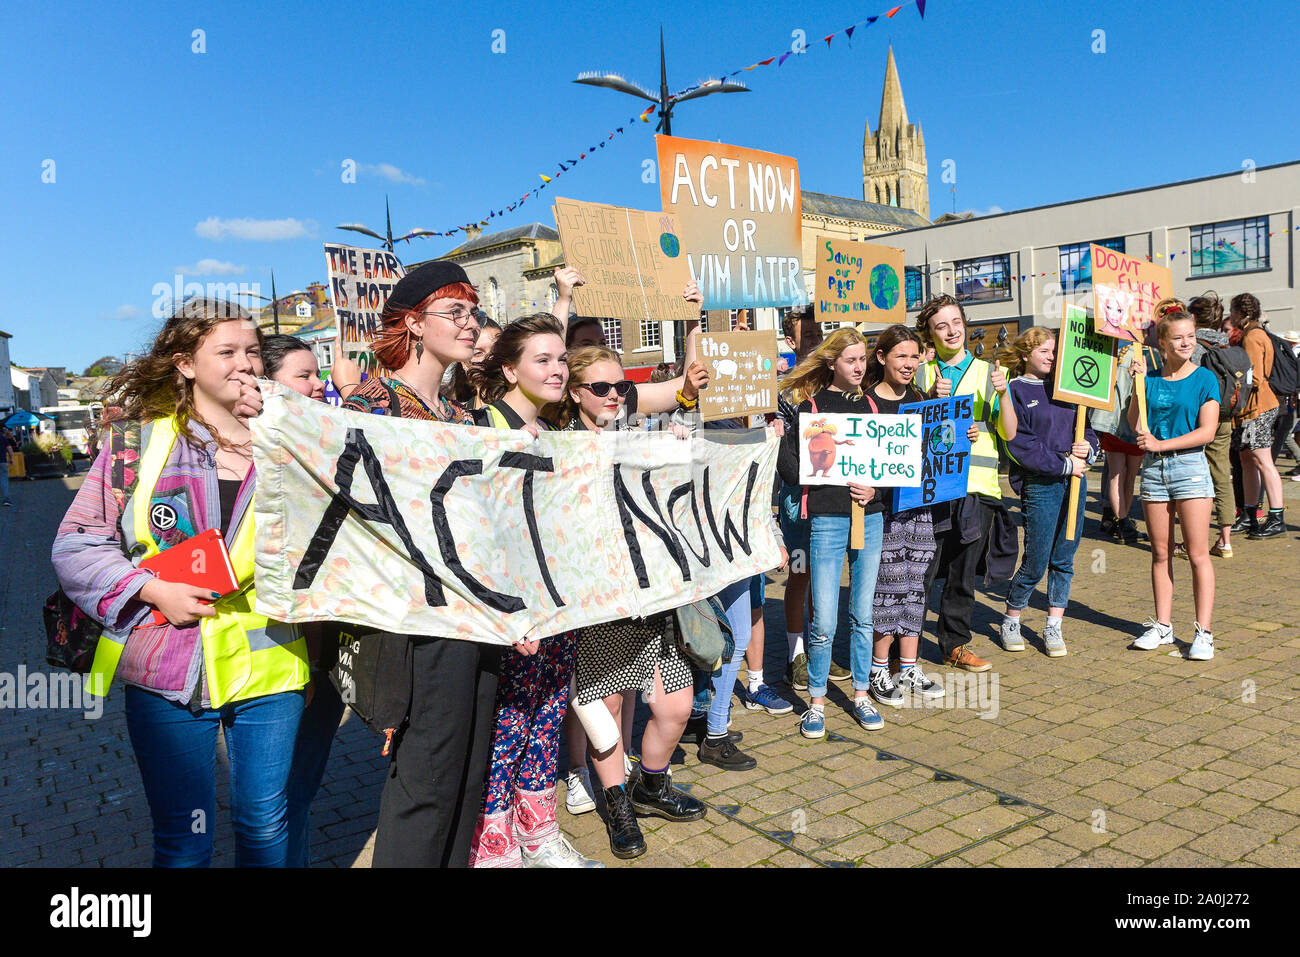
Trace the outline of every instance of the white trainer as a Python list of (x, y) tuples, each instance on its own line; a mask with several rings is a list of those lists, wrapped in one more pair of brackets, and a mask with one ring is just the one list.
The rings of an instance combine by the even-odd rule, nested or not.
[(1020, 617), (1004, 616), (1000, 629), (1000, 642), (1004, 650), (1010, 652), (1020, 652), (1025, 650), (1025, 645), (1020, 630)]
[(1213, 635), (1201, 627), (1199, 623), (1195, 623), (1195, 635), (1188, 654), (1188, 659), (1204, 661), (1212, 659), (1214, 655), (1213, 640)]
[(1171, 625), (1162, 625), (1153, 618), (1149, 618), (1143, 623), (1148, 626), (1146, 631), (1133, 641), (1133, 647), (1142, 650), (1153, 650), (1161, 646), (1174, 643), (1174, 639)]
[(578, 768), (570, 771), (566, 779), (565, 808), (572, 815), (578, 815), (594, 811), (596, 807), (595, 799), (590, 780), (590, 771), (586, 768)]
[(562, 835), (532, 851), (520, 846), (524, 867), (555, 868), (604, 868), (605, 864), (601, 861), (585, 858)]

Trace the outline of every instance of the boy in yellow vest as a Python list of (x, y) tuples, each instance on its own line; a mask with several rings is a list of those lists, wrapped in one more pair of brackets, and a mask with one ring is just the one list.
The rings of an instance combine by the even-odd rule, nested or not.
[(934, 346), (936, 357), (924, 363), (917, 372), (917, 387), (937, 397), (974, 395), (974, 417), (978, 434), (972, 445), (966, 498), (952, 503), (951, 529), (937, 534), (939, 547), (927, 575), (926, 595), (940, 570), (946, 578), (938, 609), (937, 639), (946, 665), (972, 672), (989, 671), (991, 664), (975, 655), (970, 648), (976, 567), (987, 546), (992, 517), (989, 505), (1000, 502), (997, 446), (992, 429), (1006, 441), (1015, 437), (1017, 421), (1012, 402), (1006, 398), (1007, 384), (1002, 368), (975, 357), (966, 349), (966, 319), (962, 305), (952, 296), (943, 294), (929, 300), (918, 314), (916, 327), (924, 342)]

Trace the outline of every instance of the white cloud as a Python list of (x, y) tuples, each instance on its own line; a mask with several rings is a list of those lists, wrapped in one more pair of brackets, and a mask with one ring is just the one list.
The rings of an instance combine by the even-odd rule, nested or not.
[(380, 163), (378, 164), (360, 164), (359, 169), (364, 173), (381, 177), (393, 183), (420, 185), (425, 184), (425, 180), (408, 173), (389, 163)]
[(262, 220), (247, 218), (222, 219), (214, 216), (196, 224), (195, 234), (201, 238), (223, 240), (228, 238), (258, 241), (272, 241), (296, 239), (314, 235), (315, 223), (291, 218), (272, 220)]
[(130, 320), (139, 317), (143, 312), (135, 305), (125, 304), (118, 307), (112, 314), (112, 318), (118, 320)]
[(993, 205), (983, 210), (975, 210), (975, 209), (964, 211), (969, 213), (976, 218), (995, 215), (1005, 212), (1000, 206)]
[(247, 271), (247, 266), (232, 263), (209, 258), (205, 258), (192, 265), (183, 265), (175, 267), (175, 271), (181, 275), (186, 276), (219, 275), (240, 275)]

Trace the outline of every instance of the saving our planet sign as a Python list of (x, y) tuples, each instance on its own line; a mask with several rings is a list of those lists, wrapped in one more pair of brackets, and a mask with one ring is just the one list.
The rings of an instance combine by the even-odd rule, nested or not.
[(902, 250), (873, 243), (857, 242), (822, 236), (817, 239), (816, 273), (814, 300), (819, 321), (839, 321), (891, 324), (904, 322), (906, 310), (903, 292), (904, 254)]

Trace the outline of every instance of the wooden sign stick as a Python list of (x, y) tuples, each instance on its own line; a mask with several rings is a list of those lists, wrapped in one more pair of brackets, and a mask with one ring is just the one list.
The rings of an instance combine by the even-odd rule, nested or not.
[(865, 508), (856, 502), (851, 502), (850, 548), (862, 550), (865, 546)]
[[(1083, 479), (1078, 476), (1072, 476), (1070, 480), (1070, 489), (1068, 501), (1067, 524), (1066, 532), (1068, 540), (1075, 540), (1078, 534), (1077, 525), (1077, 508)], [(1085, 407), (1079, 404), (1076, 408), (1076, 415), (1074, 435), (1074, 443), (1083, 442), (1085, 434)]]

